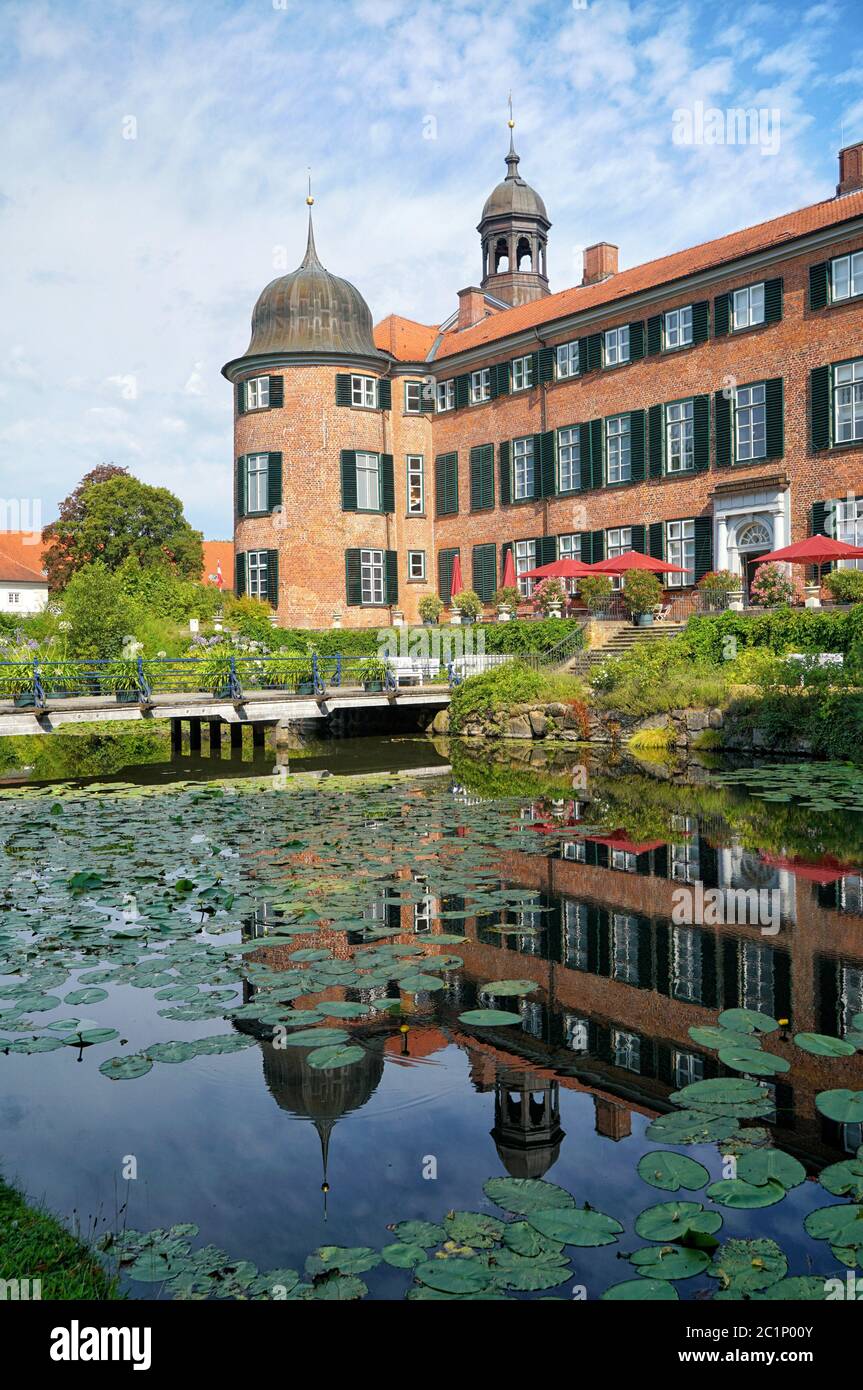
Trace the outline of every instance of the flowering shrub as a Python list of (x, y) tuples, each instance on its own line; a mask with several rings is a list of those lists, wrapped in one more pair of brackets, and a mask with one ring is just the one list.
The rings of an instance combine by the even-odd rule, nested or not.
[(753, 603), (763, 606), (773, 606), (803, 601), (804, 597), (803, 585), (797, 577), (789, 578), (777, 563), (770, 562), (757, 567), (751, 587), (751, 598)]
[(568, 600), (559, 579), (551, 577), (541, 580), (532, 591), (531, 600), (533, 607), (539, 609), (544, 613), (548, 613), (552, 607), (563, 607)]
[(727, 570), (706, 572), (698, 582), (697, 586), (700, 591), (712, 593), (729, 593), (742, 587), (742, 581), (740, 577)]

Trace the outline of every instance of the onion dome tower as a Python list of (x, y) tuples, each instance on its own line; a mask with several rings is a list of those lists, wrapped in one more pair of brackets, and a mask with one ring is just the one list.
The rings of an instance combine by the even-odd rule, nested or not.
[(513, 134), (514, 126), (510, 104), (510, 147), (506, 158), (507, 174), (487, 198), (477, 229), (481, 236), (483, 273), (480, 288), (513, 306), (534, 301), (549, 294), (546, 259), (547, 235), (551, 225), (543, 199), (519, 174), (520, 157), (515, 151)]
[(495, 1081), (495, 1123), (491, 1133), (499, 1155), (509, 1175), (518, 1178), (542, 1178), (557, 1161), (564, 1134), (560, 1124), (559, 1083), (548, 1078), (519, 1070), (502, 1068)]

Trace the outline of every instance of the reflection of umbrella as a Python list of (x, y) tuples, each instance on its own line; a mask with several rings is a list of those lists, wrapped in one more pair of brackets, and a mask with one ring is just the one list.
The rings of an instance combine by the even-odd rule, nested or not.
[(502, 583), (502, 588), (512, 588), (517, 587), (513, 551), (511, 546), (506, 550)]
[(628, 852), (635, 855), (639, 855), (660, 847), (666, 843), (660, 839), (642, 843), (635, 843), (628, 839), (625, 831), (617, 830), (608, 836), (589, 836), (585, 838), (595, 843), (605, 845), (610, 848)]
[(863, 559), (863, 548), (855, 546), (828, 536), (816, 535), (761, 556), (760, 563), (784, 561), (812, 565), (821, 565), (834, 560), (847, 559)]
[(460, 560), (460, 555), (457, 553), (454, 558), (452, 567), (450, 597), (451, 599), (461, 592), (463, 588), (462, 574)]
[(623, 554), (603, 560), (591, 566), (591, 573), (621, 574), (629, 570), (642, 570), (658, 573), (674, 572), (679, 573), (686, 573), (685, 568), (666, 561), (660, 560), (640, 552), (630, 551)]
[(853, 866), (843, 864), (832, 856), (824, 856), (817, 862), (807, 862), (796, 857), (788, 858), (762, 852), (762, 860), (777, 869), (783, 869), (802, 879), (824, 885), (834, 882), (844, 877), (857, 874), (859, 870)]
[(521, 577), (542, 579), (554, 577), (563, 578), (583, 577), (595, 573), (595, 567), (573, 558), (563, 558), (524, 572)]

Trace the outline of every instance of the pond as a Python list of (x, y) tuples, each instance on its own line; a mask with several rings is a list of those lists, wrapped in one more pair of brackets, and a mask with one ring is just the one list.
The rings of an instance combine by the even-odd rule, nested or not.
[(341, 740), (286, 763), (261, 750), (247, 768), (160, 759), (105, 775), (7, 786), (0, 793), (0, 1171), (105, 1248), (105, 1262), (133, 1298), (587, 1298), (824, 1297), (824, 1281), (863, 1264), (863, 777), (844, 765), (672, 766), (566, 747), (508, 753), (422, 738)]

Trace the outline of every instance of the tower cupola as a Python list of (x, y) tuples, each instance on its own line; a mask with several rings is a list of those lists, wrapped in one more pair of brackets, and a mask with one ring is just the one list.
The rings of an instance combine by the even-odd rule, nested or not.
[(515, 151), (513, 134), (514, 122), (510, 116), (510, 147), (506, 159), (507, 173), (486, 200), (478, 228), (482, 245), (482, 289), (513, 306), (534, 301), (549, 294), (546, 258), (548, 230), (551, 226), (543, 199), (519, 174), (520, 157)]

